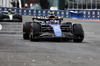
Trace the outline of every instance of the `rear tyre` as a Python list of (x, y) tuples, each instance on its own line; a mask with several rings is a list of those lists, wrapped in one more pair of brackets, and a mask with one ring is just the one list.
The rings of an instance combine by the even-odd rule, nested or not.
[(22, 15), (18, 14), (16, 14), (15, 13), (14, 18), (17, 18), (19, 22), (22, 22)]
[(76, 42), (82, 42), (84, 38), (84, 32), (81, 24), (74, 24), (73, 27), (73, 32), (74, 36), (73, 41)]
[(30, 27), (30, 26), (32, 22), (25, 22), (27, 23), (23, 24), (23, 39), (29, 39)]
[(66, 22), (66, 24), (73, 24), (70, 22)]
[(71, 22), (67, 22), (62, 24), (66, 26), (67, 25), (73, 26), (72, 25), (72, 23)]
[(4, 15), (2, 14), (0, 14), (0, 22), (2, 22), (2, 20), (4, 17)]
[(30, 35), (24, 34), (23, 35), (23, 39), (29, 39), (28, 36)]
[(37, 38), (40, 34), (39, 34), (41, 31), (41, 25), (38, 23), (34, 22), (33, 21), (32, 26), (31, 28), (32, 32), (30, 32), (30, 40), (33, 41), (39, 41), (41, 39)]
[(22, 19), (22, 15), (19, 15), (19, 22), (20, 22), (24, 21)]

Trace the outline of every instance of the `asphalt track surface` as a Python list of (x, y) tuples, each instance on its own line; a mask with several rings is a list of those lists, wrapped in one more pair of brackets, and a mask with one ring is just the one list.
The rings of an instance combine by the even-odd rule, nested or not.
[(54, 41), (44, 40), (37, 42), (32, 42), (29, 40), (23, 40), (22, 33), (22, 26), (24, 22), (29, 21), (29, 22), (33, 20), (30, 19), (32, 18), (28, 16), (24, 16), (23, 19), (24, 21), (22, 23), (16, 22), (0, 22), (3, 28), (0, 32), (0, 66), (100, 66), (100, 21), (81, 20), (73, 19), (64, 19), (64, 22), (71, 21), (73, 23), (81, 23), (84, 29), (85, 33), (85, 38), (83, 42), (81, 43), (75, 43), (72, 41)]

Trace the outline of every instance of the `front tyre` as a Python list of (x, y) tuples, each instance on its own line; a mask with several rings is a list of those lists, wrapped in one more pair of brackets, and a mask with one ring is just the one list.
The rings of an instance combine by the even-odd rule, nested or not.
[(41, 25), (40, 24), (35, 22), (34, 24), (34, 21), (31, 25), (30, 36), (30, 40), (33, 41), (39, 41), (41, 39), (37, 38), (40, 34), (39, 34), (41, 31)]
[(84, 32), (81, 24), (74, 24), (73, 27), (73, 32), (74, 36), (73, 41), (76, 42), (82, 42), (84, 38)]
[(30, 26), (32, 22), (25, 22), (25, 24), (23, 24), (23, 39), (29, 39), (30, 27)]
[(2, 20), (4, 17), (4, 15), (2, 14), (0, 14), (0, 22), (2, 22)]

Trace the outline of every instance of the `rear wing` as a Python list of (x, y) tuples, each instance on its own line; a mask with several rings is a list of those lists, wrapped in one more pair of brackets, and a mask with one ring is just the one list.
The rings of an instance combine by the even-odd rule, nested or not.
[(34, 21), (34, 20), (45, 21), (47, 19), (49, 19), (45, 16), (35, 16), (31, 19)]
[(34, 21), (35, 20), (44, 21), (48, 19), (52, 19), (61, 20), (63, 21), (63, 18), (59, 17), (61, 18), (56, 17), (58, 18), (49, 18), (46, 16), (35, 16), (31, 19)]

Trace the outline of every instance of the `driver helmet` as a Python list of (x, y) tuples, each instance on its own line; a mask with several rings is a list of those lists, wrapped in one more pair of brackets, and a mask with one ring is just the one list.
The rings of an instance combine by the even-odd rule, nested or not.
[(54, 20), (50, 20), (50, 23), (53, 24), (54, 22)]
[(48, 14), (52, 15), (56, 14), (52, 11)]
[(11, 12), (11, 9), (8, 9), (8, 12)]

